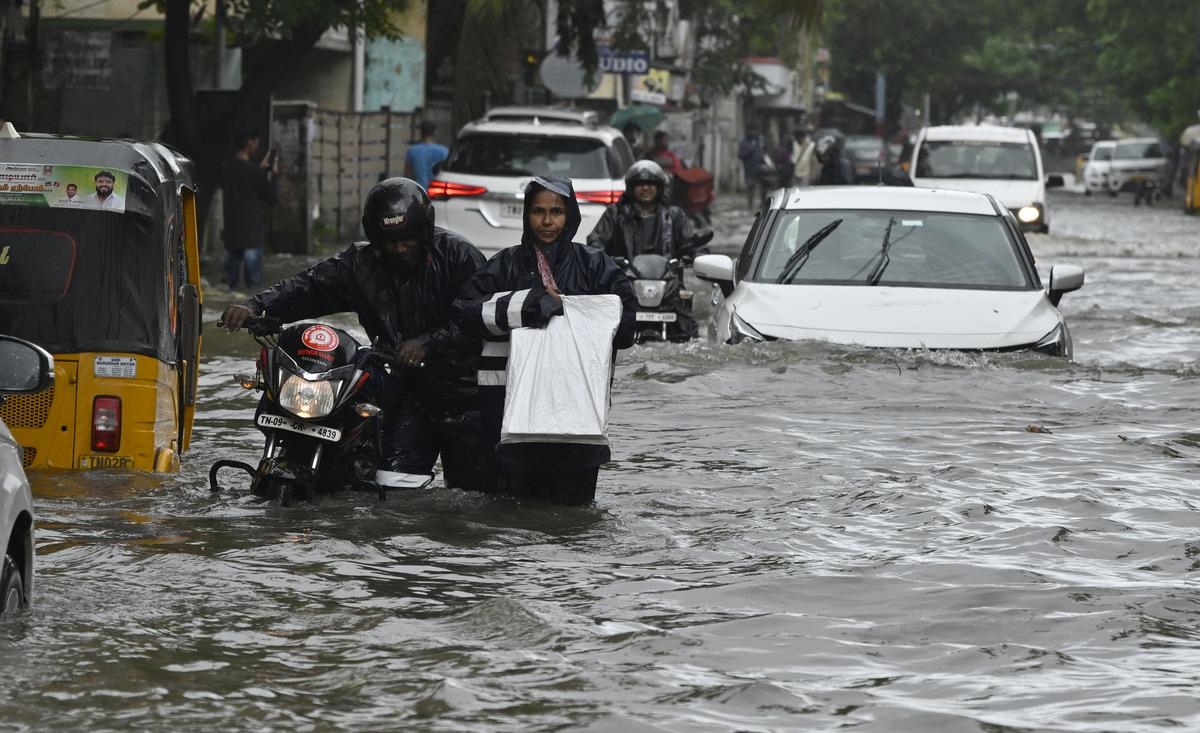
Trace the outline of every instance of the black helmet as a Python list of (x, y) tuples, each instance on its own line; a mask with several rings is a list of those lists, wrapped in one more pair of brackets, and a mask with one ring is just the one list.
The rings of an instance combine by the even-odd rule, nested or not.
[(636, 182), (651, 182), (665, 189), (669, 182), (668, 176), (659, 164), (651, 160), (639, 160), (629, 168), (625, 176), (626, 188), (630, 189)]
[(415, 239), (426, 244), (432, 241), (434, 224), (434, 209), (426, 192), (416, 181), (401, 177), (393, 177), (380, 182), (369, 191), (363, 208), (362, 225), (368, 239), (372, 244), (403, 239)]

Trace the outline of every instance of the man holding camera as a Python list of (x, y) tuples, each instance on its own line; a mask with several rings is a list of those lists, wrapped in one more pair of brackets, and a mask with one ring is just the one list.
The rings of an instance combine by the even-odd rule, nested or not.
[(222, 233), (226, 254), (224, 264), (224, 283), (233, 290), (237, 287), (244, 271), (245, 285), (251, 290), (258, 290), (262, 283), (262, 267), (266, 236), (267, 210), (278, 202), (278, 161), (275, 151), (258, 161), (261, 135), (257, 130), (249, 129), (238, 133), (235, 141), (236, 149), (233, 157), (222, 163), (222, 176), (224, 227)]

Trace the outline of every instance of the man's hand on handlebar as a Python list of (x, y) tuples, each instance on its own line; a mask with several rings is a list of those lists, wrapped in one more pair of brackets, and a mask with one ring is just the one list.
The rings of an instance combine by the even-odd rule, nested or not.
[(422, 344), (415, 339), (410, 339), (400, 344), (396, 351), (393, 361), (395, 365), (406, 367), (419, 367), (423, 366), (426, 358), (426, 351)]
[(221, 318), (221, 324), (227, 331), (232, 332), (239, 330), (249, 318), (253, 318), (257, 315), (252, 309), (246, 306), (238, 304), (234, 304), (227, 307), (224, 311)]

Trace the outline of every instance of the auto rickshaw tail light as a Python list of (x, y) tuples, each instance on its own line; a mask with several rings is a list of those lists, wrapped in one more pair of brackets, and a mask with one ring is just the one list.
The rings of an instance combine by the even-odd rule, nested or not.
[(94, 399), (93, 405), (92, 432), (92, 447), (93, 451), (114, 452), (119, 451), (120, 443), (121, 415), (121, 401), (119, 397), (99, 396)]

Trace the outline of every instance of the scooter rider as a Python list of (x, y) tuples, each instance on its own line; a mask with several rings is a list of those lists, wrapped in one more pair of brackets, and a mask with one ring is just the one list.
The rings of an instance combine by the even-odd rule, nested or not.
[(375, 387), (382, 406), (380, 467), (375, 480), (382, 487), (419, 488), (428, 482), (440, 454), (447, 486), (481, 491), (487, 485), (486, 469), (478, 445), (480, 419), (476, 370), (481, 341), (461, 333), (451, 320), (451, 305), (459, 292), (486, 260), (466, 238), (434, 226), (434, 210), (424, 189), (408, 178), (391, 178), (378, 183), (368, 194), (361, 222), (369, 242), (360, 242), (237, 305), (228, 306), (221, 319), (230, 331), (240, 328), (247, 318), (265, 313), (287, 322), (319, 317), (338, 312), (354, 312), (376, 348), (392, 353), (392, 371)]
[(648, 160), (634, 162), (625, 175), (626, 190), (616, 203), (609, 205), (587, 238), (587, 244), (601, 249), (614, 258), (623, 258), (630, 261), (639, 254), (659, 254), (669, 259), (680, 256), (682, 249), (691, 242), (695, 234), (691, 220), (681, 208), (671, 205), (667, 197), (668, 176), (658, 163)]

